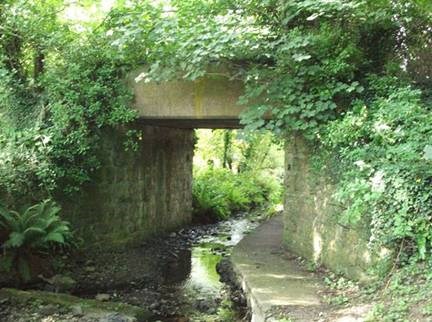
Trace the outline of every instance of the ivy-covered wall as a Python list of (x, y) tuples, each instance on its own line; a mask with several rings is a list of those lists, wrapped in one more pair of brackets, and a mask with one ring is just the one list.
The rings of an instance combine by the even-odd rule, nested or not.
[(192, 206), (192, 165), (194, 141), (193, 130), (166, 128), (137, 125), (138, 141), (137, 151), (125, 151), (125, 129), (113, 130), (107, 130), (102, 136), (100, 147), (100, 158), (103, 163), (91, 183), (84, 186), (77, 198), (63, 201), (63, 207), (65, 216), (77, 230), (78, 235), (84, 238), (88, 243), (110, 246), (127, 242), (137, 242), (156, 233), (173, 229), (191, 220)]
[(353, 227), (344, 226), (338, 223), (336, 216), (341, 210), (332, 201), (331, 197), (334, 191), (331, 178), (324, 172), (320, 172), (311, 168), (312, 149), (301, 135), (293, 135), (287, 140), (285, 162), (285, 184), (286, 188), (284, 218), (284, 242), (288, 249), (301, 256), (319, 265), (322, 264), (335, 272), (342, 273), (351, 278), (365, 280), (369, 278), (368, 269), (371, 265), (374, 257), (367, 248), (369, 234), (367, 226), (361, 223)]

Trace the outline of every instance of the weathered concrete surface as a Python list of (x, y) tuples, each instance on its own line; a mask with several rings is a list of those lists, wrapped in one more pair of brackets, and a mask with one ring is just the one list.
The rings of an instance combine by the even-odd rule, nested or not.
[(102, 162), (101, 168), (97, 172), (90, 183), (85, 186), (73, 200), (67, 200), (62, 203), (66, 219), (70, 221), (77, 229), (77, 234), (92, 245), (98, 244), (109, 247), (115, 244), (123, 244), (127, 242), (138, 242), (159, 232), (171, 230), (190, 222), (192, 210), (192, 165), (194, 142), (194, 135), (192, 130), (155, 127), (138, 125), (135, 128), (141, 136), (137, 151), (126, 151), (124, 146), (126, 129), (107, 130), (103, 133), (100, 145), (99, 157)]
[(231, 81), (228, 76), (218, 72), (217, 75), (210, 75), (195, 81), (170, 81), (158, 83), (154, 82), (136, 81), (137, 77), (146, 70), (141, 68), (135, 72), (130, 74), (128, 78), (128, 83), (134, 94), (134, 102), (133, 106), (138, 112), (141, 122), (152, 125), (194, 128), (200, 127), (207, 128), (234, 128), (239, 127), (239, 115), (245, 107), (238, 105), (238, 99), (243, 93), (243, 83), (240, 81)]
[(263, 224), (255, 231), (246, 237), (235, 247), (231, 258), (235, 272), (240, 280), (243, 289), (246, 295), (253, 314), (252, 322), (273, 321), (272, 316), (275, 310), (282, 308), (293, 312), (296, 321), (313, 321), (318, 315), (322, 306), (318, 292), (321, 287), (319, 280), (311, 273), (306, 271), (298, 266), (295, 261), (283, 257), (282, 243), (283, 225), (283, 219), (280, 215)]
[(323, 264), (330, 269), (338, 273), (342, 273), (351, 278), (366, 281), (371, 277), (368, 273), (368, 269), (376, 258), (370, 251), (368, 247), (369, 230), (365, 222), (353, 227), (346, 227), (337, 223), (336, 215), (342, 210), (332, 203), (332, 197), (334, 190), (332, 180), (326, 171), (313, 171), (311, 167), (311, 158), (313, 154), (313, 149), (301, 135), (294, 135), (287, 140), (286, 148), (285, 175), (285, 184), (286, 188), (284, 212), (284, 222), (285, 226), (284, 241), (289, 250), (317, 264)]

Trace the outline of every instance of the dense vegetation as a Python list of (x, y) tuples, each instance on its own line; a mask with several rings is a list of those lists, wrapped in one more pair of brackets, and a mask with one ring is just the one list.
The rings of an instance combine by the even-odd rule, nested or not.
[[(337, 178), (335, 199), (346, 209), (338, 218), (348, 225), (360, 220), (370, 223), (371, 247), (383, 246), (394, 250), (396, 265), (421, 261), (430, 262), (432, 258), (432, 154), (431, 83), (432, 7), (429, 0), (295, 0), (289, 1), (267, 0), (172, 0), (169, 5), (155, 4), (151, 1), (116, 1), (106, 16), (97, 1), (71, 3), (61, 0), (32, 1), (6, 0), (0, 6), (0, 200), (10, 208), (16, 208), (77, 191), (100, 165), (96, 152), (100, 133), (105, 128), (126, 124), (134, 119), (134, 114), (128, 107), (130, 96), (122, 80), (126, 72), (139, 65), (147, 64), (148, 68), (136, 81), (162, 80), (175, 78), (192, 79), (219, 71), (218, 65), (229, 66), (227, 77), (244, 81), (247, 90), (241, 100), (251, 106), (241, 118), (247, 130), (268, 129), (284, 138), (300, 132), (322, 152), (315, 162), (321, 170), (325, 168)], [(227, 179), (230, 170), (211, 169), (197, 175), (195, 189), (196, 200), (203, 210), (220, 195), (212, 183), (220, 176), (230, 188), (238, 185), (236, 179)], [(245, 207), (243, 192), (234, 196), (222, 196), (223, 202), (214, 209), (222, 218), (230, 210)], [(72, 20), (71, 9), (80, 10), (80, 5), (92, 7), (98, 13), (84, 21)], [(231, 167), (227, 149), (221, 159), (224, 168)], [(262, 119), (268, 112), (273, 116), (269, 122)], [(245, 179), (241, 184), (258, 186)]]
[(275, 143), (270, 133), (264, 133), (245, 136), (241, 131), (217, 130), (211, 132), (204, 130), (198, 130), (198, 140), (196, 148), (194, 167), (193, 202), (195, 216), (207, 219), (224, 219), (236, 213), (254, 208), (258, 208), (270, 215), (275, 212), (277, 205), (281, 203), (281, 199), (283, 168), (283, 151), (279, 144)]

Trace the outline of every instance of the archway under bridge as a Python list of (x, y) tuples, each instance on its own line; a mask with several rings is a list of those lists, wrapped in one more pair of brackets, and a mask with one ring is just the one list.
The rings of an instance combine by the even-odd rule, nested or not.
[[(78, 197), (71, 201), (64, 201), (63, 207), (68, 218), (78, 229), (78, 233), (88, 241), (103, 245), (137, 241), (162, 231), (174, 229), (191, 221), (192, 205), (192, 174), (194, 142), (194, 128), (229, 129), (241, 128), (239, 115), (245, 106), (238, 105), (238, 100), (243, 91), (243, 82), (234, 81), (221, 74), (210, 76), (193, 81), (172, 81), (157, 83), (153, 82), (135, 81), (142, 71), (138, 70), (128, 76), (127, 81), (134, 94), (133, 108), (138, 112), (138, 120), (131, 127), (107, 130), (103, 133), (99, 152), (102, 163), (93, 180), (83, 188)], [(125, 133), (133, 128), (139, 136), (137, 151), (125, 151), (124, 144)]]

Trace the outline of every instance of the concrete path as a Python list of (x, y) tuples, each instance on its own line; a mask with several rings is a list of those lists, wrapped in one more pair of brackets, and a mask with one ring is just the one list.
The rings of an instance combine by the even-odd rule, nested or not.
[(320, 302), (319, 290), (323, 288), (316, 276), (300, 267), (294, 260), (287, 257), (281, 246), (282, 242), (283, 225), (282, 216), (277, 216), (264, 223), (252, 233), (244, 238), (234, 249), (232, 255), (232, 263), (252, 309), (252, 322), (278, 321), (279, 312), (288, 312), (293, 321), (309, 321), (320, 320), (320, 313), (324, 305)]

